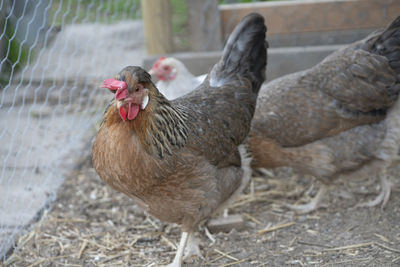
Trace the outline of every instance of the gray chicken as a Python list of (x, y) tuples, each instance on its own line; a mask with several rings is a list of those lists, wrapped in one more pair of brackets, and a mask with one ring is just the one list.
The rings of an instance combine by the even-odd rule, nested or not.
[(291, 208), (304, 213), (317, 209), (327, 189), (326, 185), (341, 175), (349, 175), (380, 174), (382, 191), (376, 199), (363, 205), (366, 206), (385, 205), (389, 198), (392, 184), (386, 178), (386, 168), (397, 155), (400, 135), (400, 102), (398, 98), (400, 90), (400, 16), (384, 30), (375, 33), (332, 54), (317, 65), (307, 70), (282, 77), (264, 85), (260, 91), (255, 114), (252, 124), (250, 144), (253, 154), (253, 167), (273, 168), (283, 166), (289, 166), (318, 178), (323, 184), (312, 201), (304, 205), (287, 205)]

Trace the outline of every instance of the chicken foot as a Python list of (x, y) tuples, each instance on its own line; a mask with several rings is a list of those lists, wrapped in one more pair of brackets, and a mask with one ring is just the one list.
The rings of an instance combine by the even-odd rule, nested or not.
[(211, 244), (214, 244), (216, 241), (215, 237), (211, 234), (207, 227), (205, 225), (204, 230), (205, 234), (211, 242)]
[(177, 249), (173, 262), (167, 265), (166, 267), (181, 267), (183, 259), (187, 259), (193, 256), (197, 256), (201, 258), (203, 258), (199, 246), (199, 240), (194, 236), (192, 232), (182, 232), (180, 243)]
[(300, 214), (303, 214), (311, 212), (317, 209), (321, 206), (321, 201), (326, 193), (327, 191), (327, 186), (324, 184), (322, 184), (319, 190), (309, 203), (300, 205), (284, 204), (285, 207), (295, 211), (296, 212)]
[(400, 186), (394, 184), (390, 181), (387, 179), (386, 168), (382, 171), (382, 172), (380, 176), (381, 186), (381, 191), (379, 195), (374, 199), (370, 201), (363, 203), (357, 204), (356, 207), (373, 207), (378, 205), (381, 204), (381, 208), (383, 209), (386, 205), (390, 197), (392, 188)]
[(181, 267), (182, 265), (183, 254), (185, 249), (186, 244), (188, 240), (188, 238), (191, 233), (189, 232), (182, 232), (182, 233), (179, 246), (175, 255), (173, 262), (167, 265), (166, 267)]
[(202, 258), (203, 258), (202, 254), (201, 253), (199, 245), (200, 241), (199, 239), (195, 237), (193, 233), (189, 233), (187, 244), (184, 250), (184, 255), (183, 259), (188, 259), (194, 256), (196, 256)]

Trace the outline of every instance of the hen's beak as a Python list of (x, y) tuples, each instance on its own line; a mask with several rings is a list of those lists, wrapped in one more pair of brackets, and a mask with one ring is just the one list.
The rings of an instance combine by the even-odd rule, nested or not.
[(124, 105), (127, 104), (131, 103), (135, 105), (139, 105), (142, 110), (144, 110), (146, 107), (149, 101), (149, 98), (147, 89), (144, 90), (146, 90), (142, 97), (128, 96), (128, 94), (127, 94), (122, 97), (116, 98), (117, 102), (117, 107), (119, 108)]
[(148, 73), (153, 76), (154, 75), (156, 74), (154, 70), (153, 69), (153, 68), (149, 70)]

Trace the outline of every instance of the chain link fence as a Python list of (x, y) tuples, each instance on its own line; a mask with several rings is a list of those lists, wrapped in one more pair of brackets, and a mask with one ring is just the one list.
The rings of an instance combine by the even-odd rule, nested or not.
[(110, 97), (98, 88), (102, 80), (113, 75), (119, 71), (120, 66), (132, 64), (142, 64), (144, 47), (142, 22), (137, 20), (140, 16), (140, 1), (134, 0), (101, 1), (93, 0), (41, 0), (37, 1), (27, 0), (18, 1), (0, 0), (0, 96), (0, 145), (0, 254), (3, 258), (14, 241), (14, 236), (38, 218), (38, 211), (55, 198), (57, 189), (66, 174), (72, 170), (77, 161), (90, 151), (90, 147), (86, 145), (90, 140), (103, 113), (105, 104)]

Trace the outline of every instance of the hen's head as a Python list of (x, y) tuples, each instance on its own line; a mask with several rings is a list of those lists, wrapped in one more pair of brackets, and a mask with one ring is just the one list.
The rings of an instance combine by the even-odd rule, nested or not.
[(123, 69), (114, 79), (108, 79), (104, 81), (103, 88), (107, 88), (114, 92), (115, 92), (115, 97), (121, 118), (125, 121), (126, 119), (130, 120), (134, 120), (137, 116), (140, 111), (145, 109), (149, 101), (149, 87), (152, 86), (151, 77), (146, 71), (139, 67), (133, 66), (128, 66)]
[(170, 81), (175, 79), (178, 73), (180, 68), (182, 68), (182, 63), (176, 59), (172, 57), (160, 57), (154, 64), (149, 72), (152, 75), (156, 75), (159, 80), (164, 81)]

